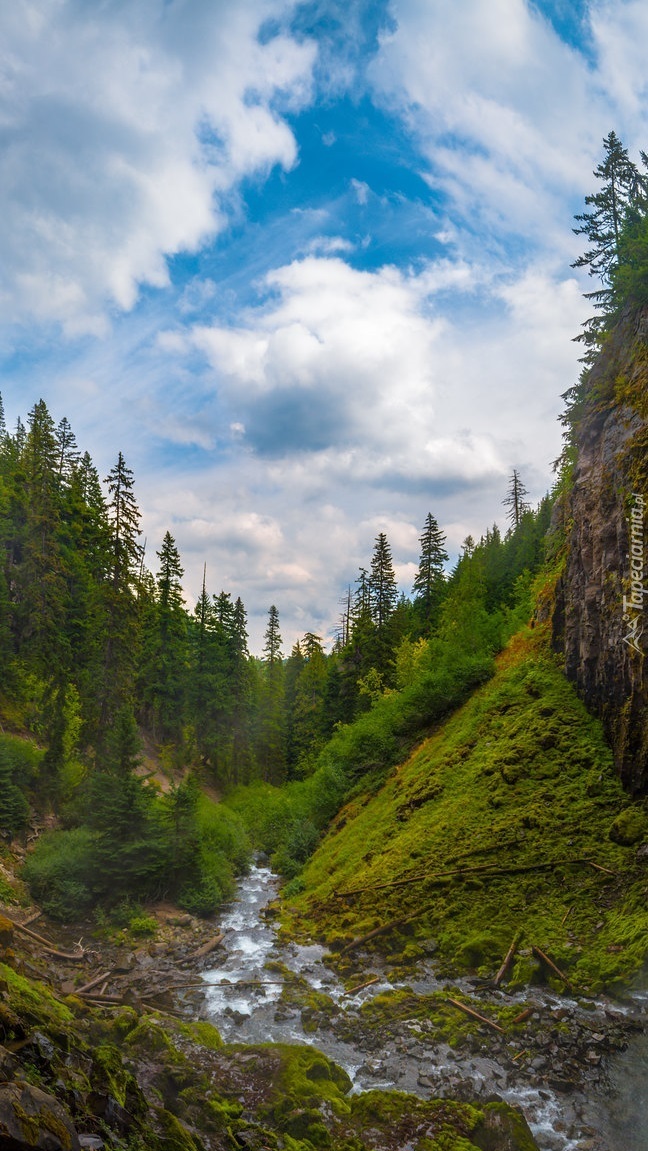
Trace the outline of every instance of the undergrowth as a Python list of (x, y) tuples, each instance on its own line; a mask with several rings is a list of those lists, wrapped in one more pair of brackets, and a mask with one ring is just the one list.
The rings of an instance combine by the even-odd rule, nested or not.
[[(514, 936), (521, 931), (520, 951), (511, 976), (521, 984), (547, 977), (531, 948), (547, 953), (577, 988), (590, 991), (629, 977), (642, 963), (648, 950), (648, 867), (637, 849), (647, 836), (645, 809), (622, 792), (600, 724), (588, 714), (553, 658), (531, 634), (516, 638), (500, 658), (496, 676), (395, 770), (378, 794), (358, 794), (345, 806), (301, 876), (302, 891), (286, 899), (285, 929), (299, 935), (314, 935), (339, 952), (353, 940), (392, 920), (408, 921), (370, 942), (398, 964), (421, 957), (421, 942), (434, 945), (436, 966), (442, 971), (493, 976)], [(385, 886), (405, 879), (413, 881), (399, 886)]]

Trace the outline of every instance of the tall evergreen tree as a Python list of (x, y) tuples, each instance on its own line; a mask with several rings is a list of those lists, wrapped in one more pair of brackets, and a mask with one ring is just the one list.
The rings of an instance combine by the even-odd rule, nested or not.
[(182, 578), (184, 574), (175, 540), (167, 530), (160, 550), (156, 553), (159, 561), (155, 600), (146, 616), (142, 639), (143, 648), (142, 691), (155, 736), (160, 739), (180, 739), (183, 724), (187, 652), (187, 623), (182, 590)]
[(379, 533), (375, 541), (368, 584), (371, 613), (373, 621), (379, 632), (383, 631), (395, 609), (398, 598), (398, 593), (390, 546), (385, 533)]
[(425, 633), (429, 633), (439, 608), (445, 586), (444, 565), (449, 558), (445, 548), (446, 537), (441, 531), (434, 516), (428, 513), (420, 540), (421, 549), (418, 569), (413, 584), (415, 609), (422, 626), (421, 630)]
[(107, 506), (109, 526), (109, 555), (110, 575), (105, 588), (107, 627), (104, 651), (104, 672), (101, 697), (101, 720), (103, 727), (131, 699), (139, 644), (138, 615), (136, 593), (141, 564), (140, 531), (140, 513), (135, 499), (133, 473), (127, 466), (123, 456), (119, 451), (117, 462), (106, 479), (109, 496)]
[(257, 760), (263, 780), (279, 785), (286, 777), (286, 744), (284, 694), (284, 670), (282, 661), (279, 616), (276, 606), (272, 605), (269, 610), (267, 627), (265, 634), (263, 672), (259, 704), (257, 744)]
[(525, 498), (529, 494), (521, 479), (517, 469), (513, 469), (509, 483), (508, 492), (502, 503), (508, 509), (507, 516), (511, 529), (514, 530), (518, 528), (521, 522), (523, 515), (530, 510), (530, 506)]

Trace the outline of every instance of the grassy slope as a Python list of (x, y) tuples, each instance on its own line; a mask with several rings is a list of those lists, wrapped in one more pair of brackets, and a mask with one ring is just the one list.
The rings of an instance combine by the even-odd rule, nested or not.
[[(290, 932), (319, 936), (334, 950), (375, 927), (400, 916), (415, 917), (403, 930), (382, 936), (373, 943), (397, 962), (422, 955), (419, 944), (436, 940), (436, 962), (448, 973), (470, 970), (493, 976), (518, 928), (523, 933), (513, 978), (521, 983), (539, 977), (530, 949), (533, 945), (548, 953), (581, 990), (592, 990), (630, 975), (641, 963), (648, 949), (648, 862), (638, 859), (637, 847), (648, 835), (645, 810), (621, 791), (599, 723), (589, 715), (537, 636), (517, 636), (499, 659), (497, 675), (397, 769), (377, 795), (355, 798), (343, 811), (303, 873), (304, 892), (286, 902), (285, 923)], [(475, 872), (456, 877), (438, 875), (459, 868), (517, 868), (553, 863), (554, 869), (506, 875)], [(632, 846), (610, 840), (611, 827), (622, 811), (621, 824), (633, 823)], [(398, 887), (376, 887), (409, 876), (425, 876), (420, 882)], [(586, 858), (615, 873), (612, 877), (589, 866), (561, 862)], [(377, 888), (341, 900), (334, 893), (365, 887)]]

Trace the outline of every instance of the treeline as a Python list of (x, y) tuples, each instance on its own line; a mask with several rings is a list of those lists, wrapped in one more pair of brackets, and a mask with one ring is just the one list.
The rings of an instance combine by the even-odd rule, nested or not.
[[(41, 749), (25, 764), (15, 742), (0, 749), (0, 831), (19, 832), (28, 819), (26, 796), (40, 810), (54, 808), (67, 829), (43, 840), (27, 868), (34, 891), (61, 915), (125, 891), (140, 898), (163, 890), (195, 910), (210, 910), (231, 888), (232, 876), (250, 854), (241, 822), (221, 805), (210, 805), (186, 773), (189, 768), (224, 789), (254, 784), (289, 785), (307, 814), (279, 816), (272, 849), (298, 860), (358, 774), (388, 766), (400, 745), (452, 706), (476, 683), (510, 631), (512, 619), (529, 613), (528, 582), (541, 561), (550, 511), (549, 498), (531, 512), (516, 471), (506, 498), (510, 527), (503, 537), (496, 525), (477, 543), (468, 537), (454, 571), (448, 576), (445, 538), (432, 514), (426, 518), (412, 597), (399, 596), (387, 535), (379, 533), (370, 561), (346, 596), (334, 649), (326, 654), (321, 637), (309, 631), (287, 655), (283, 652), (278, 609), (270, 607), (262, 658), (249, 655), (245, 606), (228, 592), (210, 593), (205, 583), (193, 610), (184, 603), (182, 563), (174, 538), (166, 532), (150, 572), (143, 549), (133, 476), (120, 452), (103, 484), (88, 453), (81, 453), (67, 418), (56, 425), (42, 399), (10, 434), (0, 413), (0, 707), (9, 727), (33, 733)], [(147, 783), (141, 761), (142, 736), (181, 783), (164, 796)], [(322, 792), (317, 775), (329, 747), (337, 747), (345, 778)], [(319, 806), (313, 826), (309, 787)], [(390, 735), (375, 736), (384, 715)], [(241, 808), (250, 827), (256, 822), (243, 802)]]
[[(590, 401), (601, 404), (614, 401), (616, 385), (621, 386), (626, 381), (595, 381), (591, 370), (609, 335), (627, 311), (632, 312), (648, 305), (648, 153), (640, 151), (640, 166), (633, 162), (619, 137), (612, 130), (603, 141), (604, 157), (593, 173), (598, 182), (597, 190), (585, 197), (586, 210), (576, 216), (575, 234), (586, 236), (589, 246), (572, 266), (585, 268), (597, 285), (584, 297), (592, 302), (594, 313), (584, 324), (582, 332), (574, 338), (584, 346), (583, 367), (578, 382), (564, 393), (565, 408), (561, 418), (565, 429), (565, 446), (559, 462), (562, 478), (568, 485), (575, 458), (579, 424)], [(641, 383), (636, 389), (641, 394)]]

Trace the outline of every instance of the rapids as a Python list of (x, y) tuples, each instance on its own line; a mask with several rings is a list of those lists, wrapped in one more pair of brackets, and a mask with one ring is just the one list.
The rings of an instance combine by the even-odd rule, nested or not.
[[(610, 1091), (595, 1099), (552, 1091), (545, 1083), (512, 1079), (494, 1059), (484, 1056), (459, 1056), (444, 1044), (425, 1045), (424, 1026), (411, 1021), (402, 1039), (385, 1043), (375, 1052), (338, 1037), (327, 1026), (310, 1033), (303, 1029), (300, 1011), (281, 1002), (282, 976), (273, 965), (282, 965), (306, 980), (312, 990), (324, 992), (343, 1009), (352, 1010), (379, 992), (403, 985), (384, 978), (350, 997), (332, 971), (322, 961), (324, 949), (318, 945), (279, 944), (272, 920), (263, 916), (267, 906), (278, 894), (279, 880), (267, 866), (255, 865), (239, 885), (238, 897), (221, 918), (221, 928), (226, 932), (220, 965), (204, 971), (205, 996), (202, 1014), (215, 1024), (226, 1041), (249, 1044), (271, 1042), (306, 1043), (314, 1045), (346, 1070), (356, 1092), (376, 1088), (398, 1088), (427, 1097), (446, 1094), (478, 1100), (496, 1095), (522, 1108), (541, 1151), (648, 1151), (648, 1035), (634, 1035), (625, 1051), (611, 1060)], [(648, 1011), (648, 991), (639, 991), (619, 1009), (643, 1019)], [(430, 971), (408, 983), (416, 992), (427, 993), (445, 987)], [(610, 1001), (600, 1001), (596, 1008), (604, 1014)], [(556, 1006), (558, 1001), (547, 993), (546, 1006)]]

